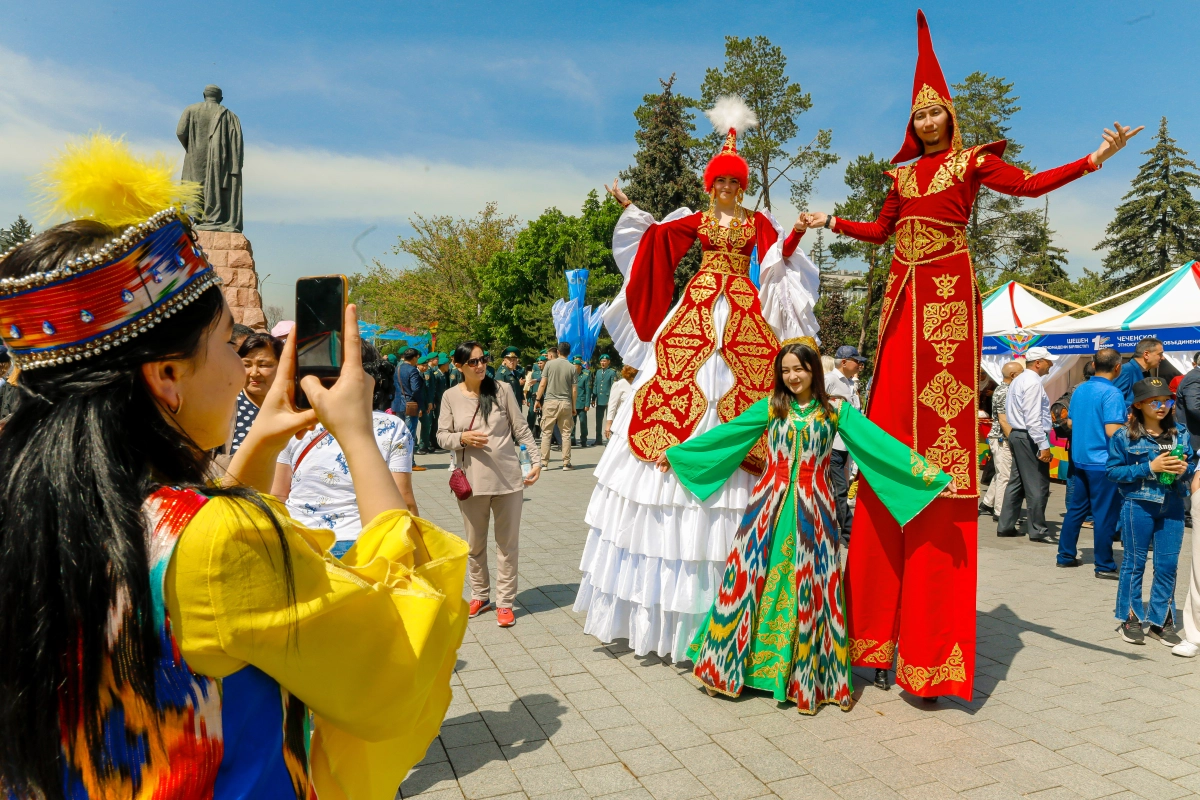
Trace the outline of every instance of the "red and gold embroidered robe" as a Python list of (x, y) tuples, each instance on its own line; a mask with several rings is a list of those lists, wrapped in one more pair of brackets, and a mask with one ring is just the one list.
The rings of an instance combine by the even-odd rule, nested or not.
[[(688, 439), (709, 405), (695, 378), (699, 370), (716, 349), (717, 338), (712, 309), (719, 298), (725, 296), (731, 310), (722, 334), (721, 356), (735, 377), (734, 386), (717, 401), (720, 421), (731, 420), (770, 391), (773, 381), (772, 361), (779, 347), (778, 338), (763, 316), (758, 289), (749, 278), (751, 254), (756, 248), (761, 257), (779, 240), (775, 228), (763, 213), (747, 213), (744, 223), (721, 227), (712, 212), (698, 212), (675, 220), (651, 225), (642, 237), (628, 280), (626, 295), (631, 320), (640, 339), (655, 342), (656, 373), (635, 395), (629, 438), (631, 450), (640, 460), (653, 461), (669, 447)], [(678, 307), (655, 340), (655, 334), (670, 309), (674, 287), (674, 274), (678, 263), (698, 238), (702, 249), (701, 268), (685, 287)], [(761, 472), (765, 454), (761, 442), (746, 459), (743, 466), (755, 473)], [(785, 240), (781, 249), (785, 258), (793, 254), (801, 236), (793, 231)]]
[(937, 499), (902, 530), (891, 518), (865, 482), (858, 495), (848, 565), (848, 599), (851, 655), (854, 665), (889, 667), (898, 646), (897, 683), (917, 695), (955, 694), (970, 700), (974, 665), (978, 477), (975, 466), (977, 435), (976, 387), (980, 357), (981, 300), (967, 247), (966, 228), (980, 186), (1013, 196), (1038, 197), (1097, 169), (1089, 157), (1043, 173), (1029, 174), (1001, 160), (1005, 142), (935, 153), (889, 172), (895, 182), (875, 223), (835, 220), (833, 231), (879, 245), (895, 234), (895, 250), (882, 305), (874, 377), (867, 410), (868, 418), (953, 476), (957, 497)]

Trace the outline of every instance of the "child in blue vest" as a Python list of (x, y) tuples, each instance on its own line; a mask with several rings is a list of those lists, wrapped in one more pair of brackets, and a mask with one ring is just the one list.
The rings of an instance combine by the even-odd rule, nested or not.
[[(1133, 644), (1144, 644), (1143, 623), (1149, 623), (1149, 636), (1172, 648), (1182, 642), (1175, 629), (1176, 610), (1173, 597), (1184, 526), (1185, 503), (1197, 464), (1187, 433), (1177, 429), (1167, 380), (1149, 376), (1133, 386), (1133, 404), (1128, 423), (1111, 437), (1106, 468), (1107, 477), (1117, 483), (1122, 497), (1121, 528), (1123, 552), (1115, 613), (1123, 639)], [(1153, 579), (1148, 607), (1144, 606), (1142, 586), (1148, 548), (1153, 541)]]

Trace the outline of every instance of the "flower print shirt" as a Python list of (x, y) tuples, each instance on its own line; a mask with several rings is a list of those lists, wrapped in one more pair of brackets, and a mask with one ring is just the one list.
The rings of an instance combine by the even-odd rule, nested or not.
[[(362, 527), (353, 484), (344, 453), (332, 435), (323, 438), (311, 448), (297, 467), (296, 461), (312, 441), (325, 432), (324, 426), (319, 425), (300, 439), (291, 439), (277, 459), (279, 463), (288, 464), (294, 472), (286, 505), (292, 517), (306, 527), (333, 530), (338, 540), (357, 540)], [(379, 412), (373, 412), (374, 437), (391, 472), (412, 472), (413, 440), (407, 428), (398, 417)]]
[(230, 456), (238, 450), (250, 428), (259, 411), (259, 407), (252, 402), (243, 390), (238, 396), (231, 445), (229, 449)]

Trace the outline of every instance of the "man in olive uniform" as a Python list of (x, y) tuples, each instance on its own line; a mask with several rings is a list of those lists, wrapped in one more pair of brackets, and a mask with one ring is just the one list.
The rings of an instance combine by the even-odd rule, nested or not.
[(445, 378), (438, 366), (441, 354), (432, 352), (426, 360), (426, 368), (425, 372), (427, 409), (423, 420), (421, 450), (428, 453), (434, 453), (439, 451), (436, 441), (436, 437), (441, 400), (442, 396), (447, 388)]
[(507, 383), (512, 389), (519, 408), (523, 403), (523, 381), (525, 372), (519, 363), (519, 349), (510, 345), (503, 350), (501, 366), (496, 370), (495, 377), (497, 381)]
[(527, 405), (527, 423), (536, 440), (540, 442), (540, 427), (538, 415), (534, 408), (535, 400), (542, 376), (542, 370), (546, 362), (546, 351), (542, 350), (535, 365), (531, 369), (528, 391), (526, 395)]
[(603, 439), (604, 422), (611, 389), (619, 376), (618, 372), (611, 367), (611, 360), (608, 354), (603, 354), (599, 361), (599, 368), (593, 376), (594, 395), (593, 400), (597, 428), (596, 445), (607, 444), (607, 440)]
[(577, 389), (575, 422), (574, 427), (578, 434), (579, 442), (576, 446), (580, 448), (588, 447), (587, 438), (588, 433), (587, 412), (592, 400), (591, 388), (592, 384), (590, 371), (584, 367), (583, 359), (579, 356), (575, 356), (572, 360), (576, 370), (576, 385)]

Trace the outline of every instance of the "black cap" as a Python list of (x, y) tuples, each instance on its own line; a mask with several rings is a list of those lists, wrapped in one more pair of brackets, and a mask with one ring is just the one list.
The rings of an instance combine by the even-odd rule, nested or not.
[(1167, 381), (1159, 377), (1148, 377), (1135, 383), (1132, 388), (1133, 394), (1133, 402), (1136, 403), (1153, 398), (1164, 397), (1169, 398), (1172, 394)]
[(855, 346), (849, 345), (841, 345), (835, 352), (835, 361), (840, 361), (846, 359), (851, 359), (856, 361), (861, 364), (866, 363), (867, 359), (861, 356)]

